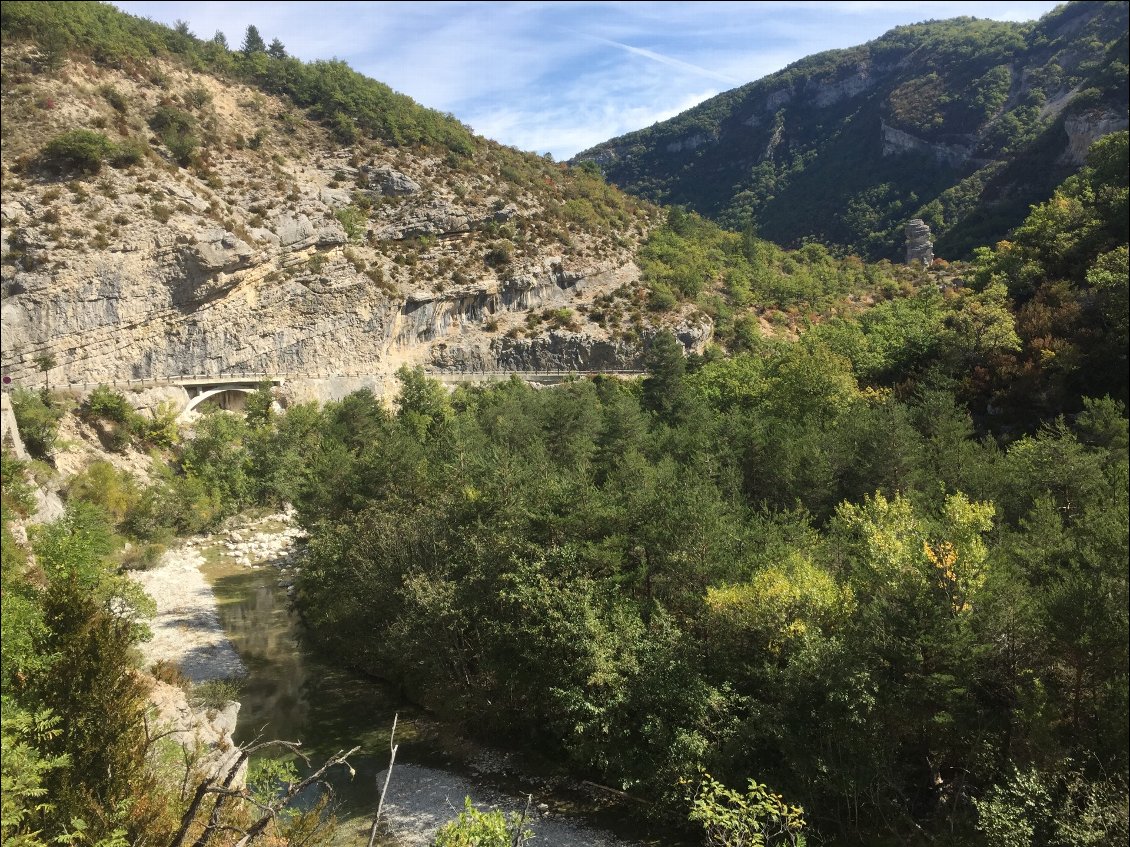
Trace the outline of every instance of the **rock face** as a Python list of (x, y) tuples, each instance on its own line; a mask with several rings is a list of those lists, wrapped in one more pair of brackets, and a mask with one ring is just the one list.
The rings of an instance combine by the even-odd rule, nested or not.
[(888, 125), (885, 121), (881, 122), (882, 156), (896, 155), (908, 152), (919, 152), (928, 154), (940, 163), (956, 168), (965, 163), (972, 155), (971, 145), (935, 143), (928, 142), (911, 134)]
[[(213, 125), (209, 169), (177, 167), (158, 147), (128, 170), (105, 167), (97, 176), (45, 174), (26, 168), (46, 139), (75, 126), (105, 126), (116, 114), (94, 87), (68, 89), (68, 112), (37, 109), (24, 115), (21, 131), (7, 134), (3, 150), (4, 202), (0, 219), (3, 372), (20, 385), (40, 384), (44, 377), (35, 361), (49, 355), (56, 363), (46, 374), (52, 386), (265, 373), (285, 377), (290, 397), (323, 400), (362, 386), (395, 388), (394, 372), (403, 364), (444, 368), (521, 369), (538, 362), (599, 363), (599, 367), (634, 368), (639, 344), (586, 317), (588, 303), (617, 289), (633, 290), (640, 275), (631, 257), (654, 220), (637, 210), (623, 227), (563, 224), (557, 209), (567, 198), (570, 174), (535, 159), (544, 174), (509, 183), (498, 175), (508, 153), (490, 153), (479, 166), (455, 168), (441, 154), (404, 148), (338, 149), (322, 127), (301, 121), (270, 135), (254, 150), (233, 140), (253, 136), (264, 115), (287, 113), (289, 102), (164, 64), (165, 89), (108, 69), (100, 72), (130, 103), (130, 129), (145, 132), (144, 116), (177, 91), (206, 86), (213, 100), (199, 118)], [(535, 310), (569, 311), (577, 328), (570, 353), (549, 333), (553, 323), (530, 319)], [(5, 117), (20, 104), (4, 89)], [(5, 68), (19, 48), (5, 45)], [(138, 404), (154, 409), (164, 396)], [(87, 71), (69, 67), (75, 79)]]
[(1064, 161), (1076, 166), (1083, 165), (1089, 148), (1094, 141), (1108, 134), (1127, 129), (1130, 123), (1125, 115), (1120, 115), (1107, 111), (1096, 113), (1087, 113), (1069, 116), (1065, 119), (1064, 128), (1068, 138), (1068, 146), (1063, 155)]
[(906, 238), (906, 264), (911, 265), (918, 265), (927, 266), (933, 262), (933, 245), (929, 226), (922, 219), (912, 219), (905, 226)]

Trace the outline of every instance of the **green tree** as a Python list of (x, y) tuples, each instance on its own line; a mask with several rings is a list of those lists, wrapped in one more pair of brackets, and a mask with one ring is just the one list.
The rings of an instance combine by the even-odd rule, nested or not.
[(683, 347), (669, 330), (662, 330), (653, 336), (645, 360), (648, 374), (643, 383), (642, 406), (654, 413), (659, 420), (669, 424), (677, 424), (688, 408), (689, 400), (685, 383), (686, 362)]
[(44, 390), (49, 391), (49, 371), (56, 367), (57, 361), (53, 355), (49, 353), (45, 353), (35, 357), (34, 362), (36, 366), (44, 375)]
[(283, 44), (278, 38), (274, 38), (266, 50), (267, 54), (272, 58), (281, 60), (287, 58), (287, 53)]
[(266, 52), (267, 46), (255, 25), (249, 25), (246, 29), (243, 41), (240, 48), (241, 52), (246, 56), (250, 57), (252, 54)]
[(451, 409), (447, 392), (439, 382), (428, 378), (421, 367), (411, 368), (402, 365), (396, 375), (401, 387), (397, 396), (398, 420), (421, 441), (438, 432), (451, 416)]
[(33, 456), (40, 459), (45, 458), (50, 454), (54, 447), (60, 421), (64, 412), (54, 404), (44, 399), (45, 391), (35, 392), (22, 389), (16, 389), (11, 392), (13, 410), (21, 436), (29, 452)]

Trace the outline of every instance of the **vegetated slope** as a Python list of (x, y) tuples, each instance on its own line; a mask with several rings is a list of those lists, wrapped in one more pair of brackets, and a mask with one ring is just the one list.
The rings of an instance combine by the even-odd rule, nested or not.
[[(522, 741), (580, 774), (639, 796), (651, 821), (701, 823), (720, 845), (751, 831), (776, 833), (765, 842), (836, 844), (1109, 845), (1127, 841), (1128, 492), (1126, 395), (1128, 134), (1119, 131), (1094, 143), (1084, 168), (1034, 210), (1010, 240), (981, 250), (963, 286), (935, 287), (815, 326), (793, 343), (755, 339), (738, 356), (687, 360), (669, 335), (653, 344), (642, 386), (602, 379), (539, 392), (515, 383), (447, 395), (407, 385), (396, 416), (361, 398), (327, 409), (296, 504), (312, 536), (296, 599), (314, 635), (345, 661), (399, 682), (410, 695), (489, 738)], [(717, 233), (675, 217), (668, 236), (713, 247)], [(720, 799), (713, 778), (736, 790)]]
[[(3, 227), (4, 361), (8, 374), (27, 380), (49, 359), (54, 382), (244, 372), (391, 374), (403, 362), (450, 368), (599, 367), (632, 365), (649, 330), (645, 314), (607, 329), (585, 319), (588, 302), (634, 282), (633, 250), (657, 218), (655, 209), (606, 185), (598, 176), (477, 138), (454, 119), (424, 108), (338, 62), (303, 63), (286, 55), (283, 45), (236, 50), (96, 4), (4, 3)], [(688, 345), (701, 344), (709, 330), (689, 328)]]
[(994, 242), (1023, 220), (1030, 204), (1046, 199), (1057, 184), (1079, 167), (1091, 140), (1127, 125), (1127, 3), (1069, 3), (1031, 25), (964, 18), (899, 27), (863, 46), (817, 54), (767, 77), (718, 96), (670, 120), (612, 140), (579, 154), (574, 161), (595, 160), (611, 182), (655, 202), (682, 204), (739, 230), (752, 224), (761, 236), (787, 246), (813, 240), (875, 258), (900, 256), (904, 222), (921, 216), (935, 230), (937, 254), (949, 259), (966, 257), (976, 245)]

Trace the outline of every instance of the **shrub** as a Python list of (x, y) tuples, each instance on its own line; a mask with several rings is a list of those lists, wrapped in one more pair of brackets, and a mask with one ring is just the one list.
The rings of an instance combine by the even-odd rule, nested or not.
[(194, 706), (212, 709), (222, 709), (227, 703), (237, 699), (240, 695), (241, 683), (238, 678), (228, 678), (204, 681), (193, 687), (190, 700)]
[(195, 118), (189, 113), (171, 106), (160, 106), (150, 119), (149, 125), (158, 135), (178, 163), (185, 167), (190, 163), (200, 142), (197, 133), (197, 124)]
[(480, 813), (472, 804), (469, 797), (465, 797), (464, 811), (459, 813), (458, 817), (446, 824), (437, 831), (434, 841), (435, 847), (510, 847), (515, 844), (525, 844), (533, 834), (523, 827), (521, 818), (513, 813), (508, 816), (498, 809)]
[(68, 499), (88, 502), (99, 506), (115, 524), (121, 523), (137, 500), (138, 494), (134, 481), (128, 472), (116, 468), (107, 461), (95, 461), (71, 480), (67, 490)]
[(487, 266), (494, 268), (504, 267), (512, 262), (512, 254), (509, 245), (505, 244), (497, 244), (490, 249), (484, 256), (484, 261)]
[(125, 97), (117, 89), (112, 86), (107, 84), (100, 88), (100, 92), (110, 105), (119, 113), (124, 114), (128, 111), (128, 106)]
[(87, 130), (72, 130), (58, 136), (48, 143), (41, 153), (41, 160), (45, 166), (61, 172), (68, 170), (79, 170), (90, 173), (97, 173), (101, 168), (104, 161), (114, 152), (115, 146), (104, 134)]
[(120, 565), (124, 570), (139, 571), (150, 570), (158, 565), (162, 556), (166, 549), (165, 545), (158, 543), (150, 543), (131, 546), (120, 555)]
[(168, 660), (163, 659), (156, 662), (149, 672), (158, 680), (183, 689), (187, 692), (191, 689), (191, 681), (176, 664)]
[(360, 240), (365, 231), (367, 217), (364, 211), (352, 205), (340, 209), (335, 212), (335, 216), (342, 226), (351, 242), (356, 242)]
[(183, 93), (183, 100), (188, 107), (193, 108), (199, 108), (211, 103), (213, 98), (211, 93), (207, 89), (202, 86), (197, 86)]
[(112, 421), (125, 424), (133, 413), (133, 409), (123, 395), (104, 385), (98, 385), (80, 407), (80, 416), (85, 420), (90, 421), (98, 418)]
[(15, 389), (11, 396), (14, 412), (21, 436), (29, 453), (34, 457), (42, 459), (47, 457), (53, 449), (57, 435), (58, 425), (63, 413), (61, 409), (56, 408), (45, 391), (35, 392), (24, 389)]
[(128, 139), (115, 146), (110, 156), (110, 164), (117, 168), (128, 167), (138, 163), (145, 158), (148, 148), (144, 141), (136, 139)]
[(657, 282), (650, 285), (650, 291), (647, 303), (649, 309), (656, 311), (667, 311), (675, 307), (678, 301), (676, 296), (667, 284)]

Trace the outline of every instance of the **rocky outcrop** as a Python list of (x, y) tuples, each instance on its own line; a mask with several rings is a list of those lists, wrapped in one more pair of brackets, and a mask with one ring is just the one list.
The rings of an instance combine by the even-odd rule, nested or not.
[(468, 233), (482, 229), (491, 223), (500, 224), (509, 221), (518, 213), (513, 205), (504, 206), (484, 214), (476, 215), (448, 200), (437, 198), (420, 205), (414, 205), (400, 213), (389, 223), (375, 227), (374, 232), (377, 237), (384, 240), (400, 240), (423, 236), (443, 237)]
[(422, 189), (419, 184), (406, 175), (389, 167), (373, 164), (361, 169), (367, 180), (370, 188), (375, 188), (384, 196), (407, 196), (419, 193)]
[[(603, 341), (609, 331), (582, 316), (590, 299), (639, 280), (631, 256), (652, 222), (644, 209), (612, 232), (605, 226), (566, 225), (551, 209), (572, 196), (571, 176), (536, 159), (514, 164), (544, 170), (544, 178), (504, 183), (498, 176), (514, 150), (490, 155), (480, 172), (425, 148), (336, 147), (322, 127), (295, 120), (253, 149), (242, 140), (256, 135), (265, 115), (289, 113), (286, 101), (156, 60), (168, 77), (168, 90), (105, 68), (99, 84), (112, 85), (132, 103), (128, 120), (144, 133), (144, 119), (169, 93), (205, 86), (213, 99), (200, 116), (212, 125), (207, 167), (178, 168), (151, 156), (128, 168), (105, 167), (97, 176), (42, 174), (29, 165), (41, 141), (26, 141), (23, 131), (7, 133), (3, 153), (5, 187), (0, 216), (3, 372), (20, 384), (43, 384), (38, 361), (48, 355), (57, 363), (45, 373), (53, 387), (208, 377), (271, 374), (285, 379), (288, 396), (312, 400), (365, 386), (383, 390), (400, 364), (421, 364), (445, 357), (441, 346), (466, 349), (473, 360), (498, 364), (490, 343), (503, 332), (535, 333), (552, 322), (526, 321), (532, 309), (573, 310), (584, 333)], [(77, 126), (104, 126), (117, 114), (95, 87), (70, 86), (67, 111), (38, 109), (24, 114), (39, 140)], [(154, 411), (165, 396), (136, 397), (139, 406)], [(23, 101), (4, 89), (5, 117)], [(43, 83), (57, 96), (64, 78), (48, 74)], [(60, 72), (77, 79), (86, 68)]]
[(882, 156), (888, 156), (911, 152), (926, 153), (941, 163), (958, 168), (971, 158), (973, 150), (972, 145), (954, 144), (947, 144), (927, 141), (891, 126), (881, 119)]
[(717, 140), (712, 137), (702, 133), (698, 133), (688, 137), (671, 142), (666, 145), (666, 151), (673, 153), (679, 153), (685, 151), (692, 151), (700, 147), (713, 142)]
[(825, 107), (858, 95), (872, 88), (875, 84), (875, 79), (866, 67), (859, 67), (855, 73), (845, 78), (834, 81), (823, 81), (811, 80), (806, 87), (806, 91), (815, 105)]
[(923, 266), (930, 265), (933, 261), (933, 246), (929, 227), (922, 219), (913, 219), (907, 222), (905, 229), (906, 235), (906, 264), (911, 265), (919, 265)]
[(599, 340), (582, 334), (563, 331), (551, 331), (546, 335), (533, 339), (521, 339), (499, 338), (492, 343), (491, 351), (499, 369), (525, 371), (576, 370), (583, 371), (633, 369), (642, 368), (642, 354), (638, 346), (609, 340)]
[(1085, 161), (1086, 155), (1091, 145), (1098, 139), (1111, 133), (1127, 129), (1130, 125), (1130, 121), (1125, 115), (1119, 116), (1112, 112), (1072, 114), (1064, 120), (1064, 127), (1069, 143), (1061, 159), (1075, 166), (1081, 166)]
[(234, 234), (220, 228), (212, 228), (201, 232), (195, 244), (182, 254), (198, 273), (209, 274), (220, 272), (230, 273), (245, 267), (254, 254), (254, 250)]
[[(197, 780), (212, 777), (224, 778), (241, 753), (232, 739), (241, 705), (237, 702), (229, 701), (222, 708), (214, 709), (203, 707), (195, 708), (190, 704), (185, 691), (178, 687), (153, 679), (150, 700), (156, 711), (156, 727), (184, 749), (186, 758), (195, 764)], [(245, 784), (247, 768), (246, 762), (236, 773), (232, 787), (238, 789)]]

